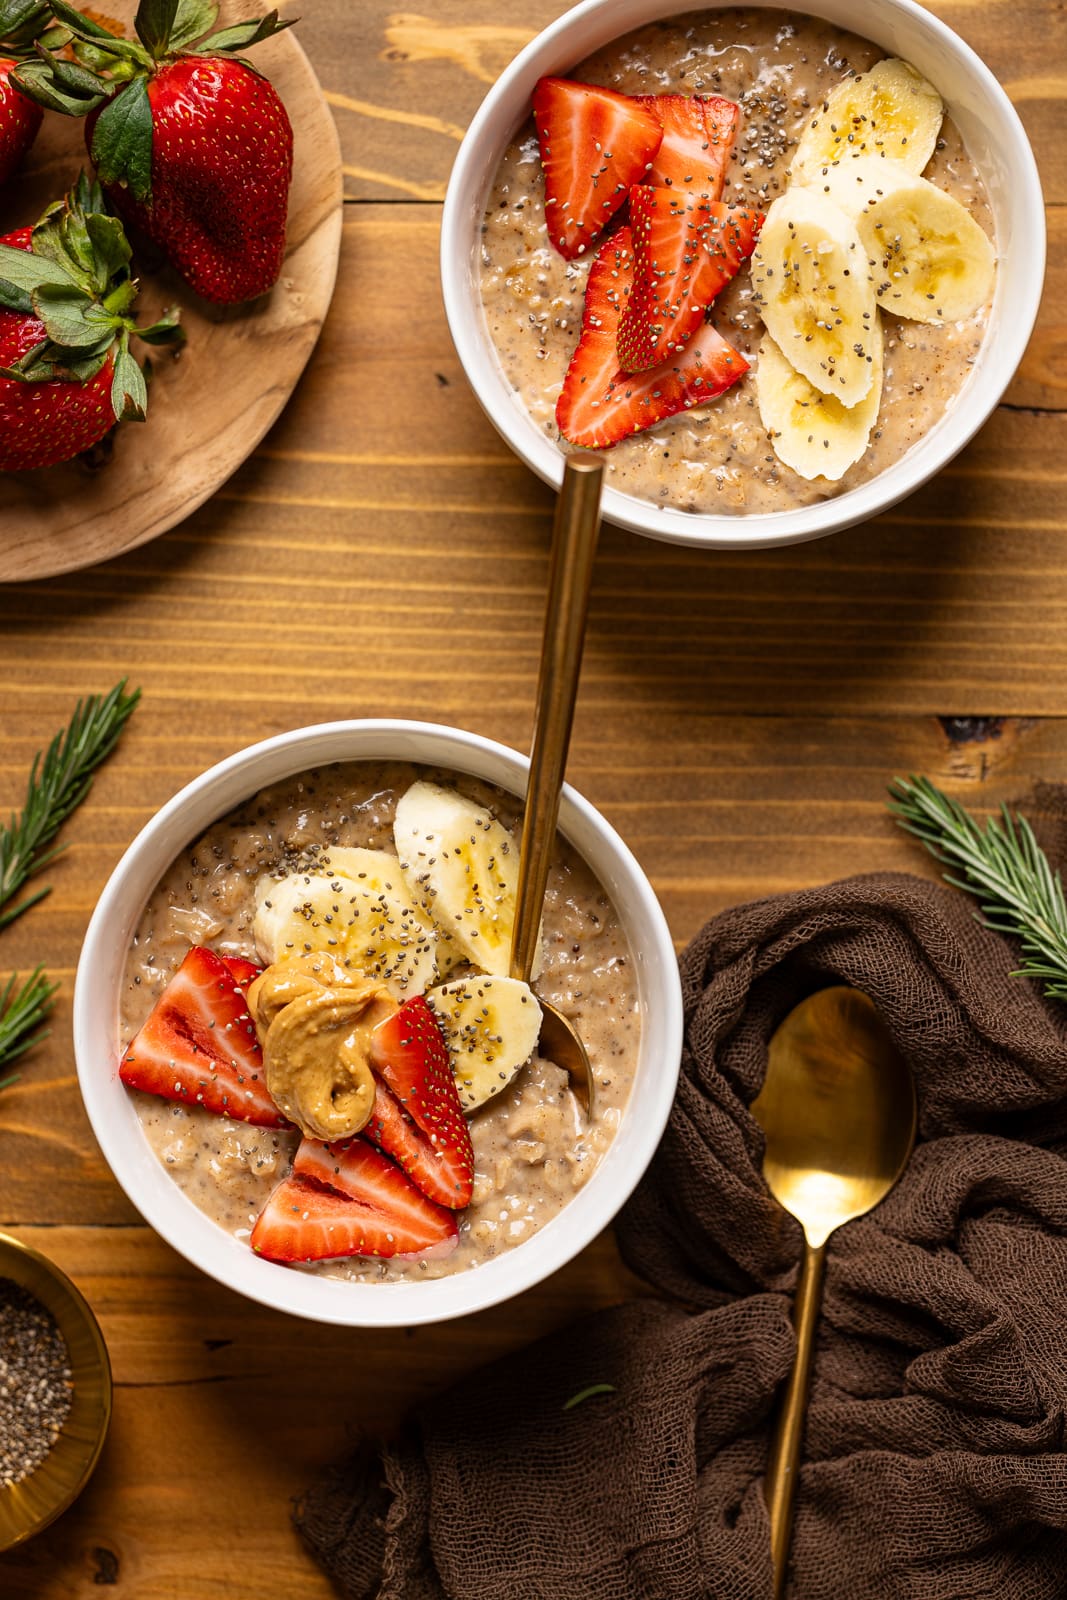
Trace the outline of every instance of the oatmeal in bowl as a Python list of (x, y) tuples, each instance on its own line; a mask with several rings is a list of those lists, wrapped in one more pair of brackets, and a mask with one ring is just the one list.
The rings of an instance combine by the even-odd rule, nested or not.
[[(112, 1171), (149, 1222), (193, 1262), (249, 1296), (307, 1317), (356, 1325), (412, 1324), (462, 1314), (514, 1294), (564, 1263), (610, 1221), (650, 1160), (670, 1107), (681, 1051), (680, 991), (670, 935), (646, 878), (604, 819), (566, 790), (531, 986), (507, 975), (525, 759), (476, 736), (423, 724), (366, 722), (300, 730), (245, 751), (198, 779), (157, 815), (130, 848), (104, 891), (85, 940), (75, 999), (75, 1041), (81, 1092)], [(586, 1116), (560, 1067), (538, 1054), (539, 995), (575, 1020), (595, 1069), (592, 1113)]]
[(1015, 113), (992, 76), (957, 37), (909, 0), (874, 0), (860, 11), (826, 0), (803, 12), (762, 5), (681, 10), (667, 0), (588, 0), (544, 31), (505, 71), (474, 120), (452, 173), (442, 229), (442, 277), (451, 333), (478, 398), (509, 443), (546, 481), (558, 482), (562, 452), (574, 445), (603, 451), (607, 465), (605, 514), (623, 527), (680, 543), (750, 546), (810, 538), (863, 520), (897, 501), (943, 465), (987, 418), (1019, 362), (1036, 313), (1043, 273), (1043, 210), (1034, 161)]

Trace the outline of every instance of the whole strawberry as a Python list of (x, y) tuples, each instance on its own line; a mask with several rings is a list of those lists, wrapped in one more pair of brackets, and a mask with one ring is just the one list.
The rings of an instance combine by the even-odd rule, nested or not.
[(52, 21), (49, 7), (44, 0), (0, 0), (0, 184), (4, 183), (17, 169), (35, 140), (43, 119), (42, 109), (19, 91), (10, 76), (22, 55), (33, 48), (34, 40), (49, 27)]
[[(0, 471), (15, 471), (53, 465), (87, 449), (103, 437), (114, 423), (111, 399), (114, 357), (110, 351), (95, 376), (81, 383), (57, 379), (32, 385), (12, 378), (0, 378)], [(43, 323), (36, 318), (0, 308), (0, 367), (11, 370), (47, 337)], [(26, 228), (0, 238), (0, 246), (31, 252), (32, 229)]]
[(141, 0), (135, 20), (137, 40), (118, 39), (63, 0), (51, 0), (54, 17), (74, 37), (75, 64), (38, 47), (36, 61), (18, 68), (15, 81), (32, 97), (67, 114), (86, 117), (86, 142), (110, 206), (158, 247), (194, 291), (217, 304), (237, 303), (266, 293), (277, 279), (284, 259), (287, 209), (293, 157), (292, 129), (282, 101), (267, 80), (235, 54), (288, 26), (276, 13), (200, 37), (218, 18), (215, 0)]
[(129, 349), (131, 333), (157, 345), (182, 339), (175, 314), (167, 314), (154, 326), (138, 330), (128, 315), (138, 288), (129, 271), (130, 250), (120, 221), (104, 213), (101, 191), (83, 176), (66, 200), (50, 207), (38, 224), (0, 238), (0, 472), (29, 470), (65, 461), (94, 445), (121, 419), (143, 420), (148, 400), (144, 374)]
[(36, 137), (43, 119), (43, 111), (21, 94), (11, 82), (10, 75), (17, 63), (14, 58), (0, 57), (0, 183), (4, 183), (17, 170)]

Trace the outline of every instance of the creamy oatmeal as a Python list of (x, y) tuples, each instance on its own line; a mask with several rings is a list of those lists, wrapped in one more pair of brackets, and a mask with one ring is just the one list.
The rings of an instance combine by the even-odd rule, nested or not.
[[(458, 1215), (459, 1242), (452, 1254), (420, 1260), (352, 1258), (314, 1264), (305, 1269), (355, 1281), (438, 1276), (465, 1269), (519, 1244), (555, 1215), (587, 1180), (611, 1142), (627, 1098), (636, 1060), (640, 1027), (636, 983), (627, 943), (609, 899), (575, 852), (561, 839), (550, 877), (544, 910), (544, 956), (536, 991), (575, 1020), (595, 1069), (595, 1118), (587, 1126), (560, 1068), (535, 1056), (505, 1089), (469, 1117), (476, 1166), (471, 1204)], [(220, 956), (255, 959), (256, 884), (267, 874), (312, 870), (337, 846), (391, 850), (397, 801), (417, 778), (451, 786), (514, 829), (521, 810), (514, 798), (477, 780), (399, 763), (326, 766), (265, 790), (209, 830), (173, 863), (144, 909), (127, 959), (121, 1021), (121, 1044), (126, 1048), (193, 944), (208, 946)], [(161, 1162), (190, 1200), (228, 1231), (245, 1240), (274, 1188), (288, 1174), (300, 1135), (221, 1117), (194, 1106), (132, 1091), (147, 1139)]]
[[(764, 513), (812, 503), (855, 487), (889, 467), (934, 426), (962, 389), (981, 342), (989, 308), (941, 326), (884, 315), (884, 384), (880, 408), (867, 451), (837, 482), (804, 479), (777, 458), (757, 408), (754, 377), (763, 324), (754, 303), (750, 275), (744, 268), (714, 303), (711, 321), (748, 361), (753, 370), (710, 405), (686, 411), (605, 451), (609, 482), (621, 492), (695, 513)], [(569, 77), (631, 95), (676, 93), (724, 96), (739, 103), (742, 116), (722, 199), (766, 210), (784, 188), (801, 132), (832, 90), (855, 73), (865, 72), (886, 54), (868, 41), (801, 13), (736, 9), (687, 15), (637, 30), (575, 67)], [(553, 441), (559, 438), (553, 411), (579, 334), (589, 259), (567, 261), (549, 245), (544, 221), (542, 173), (536, 131), (530, 121), (508, 150), (496, 175), (483, 227), (481, 291), (485, 317), (503, 372), (538, 425)], [(982, 181), (947, 115), (924, 176), (962, 204), (990, 237), (993, 221)]]

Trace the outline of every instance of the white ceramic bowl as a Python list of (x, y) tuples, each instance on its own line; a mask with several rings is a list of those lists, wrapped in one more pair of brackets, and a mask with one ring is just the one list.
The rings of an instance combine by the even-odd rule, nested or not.
[[(603, 514), (617, 525), (663, 541), (699, 547), (747, 548), (801, 542), (858, 524), (898, 502), (929, 479), (964, 447), (993, 411), (1020, 362), (1036, 318), (1044, 276), (1045, 230), (1043, 201), (1036, 164), (1021, 122), (997, 81), (973, 51), (942, 22), (910, 0), (807, 0), (797, 9), (865, 37), (888, 53), (908, 60), (938, 88), (986, 184), (994, 215), (999, 266), (990, 328), (965, 388), (937, 426), (889, 469), (849, 492), (808, 507), (743, 516), (692, 514), (606, 489)], [(515, 453), (546, 482), (559, 486), (562, 474), (561, 450), (532, 421), (502, 373), (485, 322), (478, 289), (480, 227), (493, 177), (504, 151), (529, 114), (532, 89), (542, 75), (569, 75), (586, 57), (632, 29), (659, 19), (721, 7), (668, 0), (584, 0), (542, 31), (507, 67), (481, 105), (461, 146), (449, 182), (442, 223), (441, 270), (444, 301), (452, 337), (469, 380), (486, 413)], [(743, 0), (756, 9), (775, 0)]]
[(74, 1004), (74, 1042), (81, 1091), (95, 1134), (110, 1168), (136, 1208), (167, 1242), (206, 1273), (254, 1300), (309, 1319), (353, 1326), (413, 1325), (464, 1315), (518, 1294), (565, 1264), (608, 1225), (640, 1179), (659, 1141), (672, 1101), (680, 1065), (682, 1034), (681, 989), (670, 932), (648, 880), (619, 836), (589, 803), (568, 786), (564, 791), (559, 826), (612, 897), (634, 956), (641, 1015), (641, 1037), (635, 1081), (618, 1133), (596, 1172), (559, 1215), (510, 1252), (465, 1272), (426, 1282), (355, 1284), (309, 1274), (265, 1261), (203, 1214), (166, 1174), (143, 1134), (132, 1100), (118, 1078), (118, 1026), (125, 956), (144, 905), (167, 867), (204, 829), (266, 785), (316, 766), (342, 761), (395, 759), (440, 766), (479, 777), (515, 794), (524, 794), (528, 760), (507, 748), (477, 735), (426, 723), (402, 721), (345, 721), (300, 729), (257, 744), (218, 764), (184, 788), (141, 831), (112, 873), (91, 919), (79, 961)]

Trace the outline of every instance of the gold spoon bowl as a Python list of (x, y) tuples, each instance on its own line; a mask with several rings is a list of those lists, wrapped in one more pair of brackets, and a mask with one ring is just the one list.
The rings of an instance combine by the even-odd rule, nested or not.
[(20, 1482), (0, 1490), (0, 1552), (8, 1551), (44, 1529), (70, 1506), (88, 1482), (100, 1456), (109, 1425), (112, 1406), (112, 1381), (107, 1348), (94, 1314), (77, 1288), (47, 1257), (9, 1235), (0, 1232), (0, 1279), (8, 1278), (33, 1295), (55, 1319), (68, 1349), (73, 1388), (71, 1408), (55, 1445), (41, 1465)]

